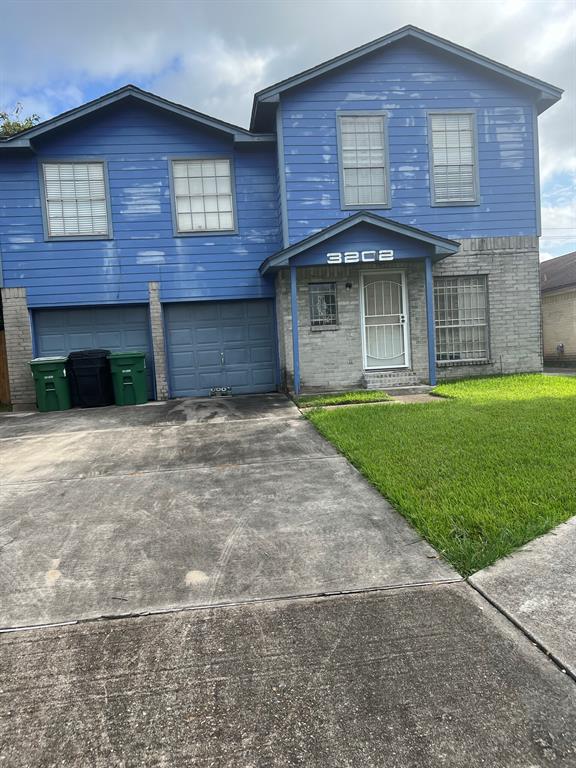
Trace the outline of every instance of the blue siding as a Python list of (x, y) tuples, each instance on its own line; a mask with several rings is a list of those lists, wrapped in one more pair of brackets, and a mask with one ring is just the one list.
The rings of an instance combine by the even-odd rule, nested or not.
[[(295, 242), (353, 213), (341, 210), (336, 131), (336, 115), (339, 110), (384, 109), (389, 113), (388, 134), (391, 175), (391, 207), (380, 212), (391, 219), (451, 238), (536, 234), (538, 206), (534, 164), (533, 101), (522, 89), (471, 65), (467, 65), (415, 41), (403, 41), (281, 95), (290, 243)], [(427, 121), (427, 109), (476, 109), (478, 140), (481, 204), (476, 206), (431, 207), (430, 202)]]
[[(281, 247), (278, 204), (277, 163), (274, 146), (253, 145), (234, 149), (231, 138), (140, 104), (121, 104), (36, 142), (38, 156), (3, 156), (0, 167), (0, 242), (5, 286), (26, 286), (30, 307), (137, 302), (148, 301), (147, 281), (160, 281), (162, 301), (205, 299), (261, 298), (274, 296), (271, 280), (259, 276), (258, 268), (263, 259)], [(99, 158), (107, 161), (111, 201), (113, 240), (45, 241), (42, 223), (38, 162), (39, 158)], [(172, 157), (229, 156), (234, 160), (238, 234), (174, 237), (168, 166)]]

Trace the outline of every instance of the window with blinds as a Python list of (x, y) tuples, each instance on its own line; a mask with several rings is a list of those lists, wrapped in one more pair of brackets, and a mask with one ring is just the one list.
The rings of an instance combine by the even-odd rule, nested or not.
[(388, 192), (386, 138), (385, 114), (361, 114), (347, 115), (341, 114), (339, 120), (340, 160), (343, 207), (365, 207), (385, 206), (389, 205)]
[(47, 233), (49, 237), (109, 237), (109, 227), (104, 164), (100, 162), (75, 162), (71, 163), (43, 163), (44, 186)]
[(436, 354), (438, 362), (473, 362), (487, 360), (489, 356), (488, 347), (488, 304), (486, 276), (479, 276), (434, 278), (434, 300), (436, 335)]
[(235, 226), (234, 222), (231, 165), (229, 159), (181, 160), (172, 162), (177, 232), (184, 233), (233, 230)]
[(430, 122), (432, 199), (435, 204), (476, 203), (478, 200), (474, 115), (469, 113), (433, 113), (429, 115)]

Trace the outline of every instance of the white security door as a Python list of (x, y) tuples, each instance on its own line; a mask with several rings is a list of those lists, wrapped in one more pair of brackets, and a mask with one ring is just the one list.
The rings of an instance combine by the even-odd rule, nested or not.
[(409, 366), (407, 348), (407, 322), (404, 277), (402, 272), (363, 274), (363, 302), (364, 364), (366, 369), (404, 367)]

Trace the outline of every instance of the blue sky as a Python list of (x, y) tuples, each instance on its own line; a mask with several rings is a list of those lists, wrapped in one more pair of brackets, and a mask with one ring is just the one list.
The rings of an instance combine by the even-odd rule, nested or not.
[(25, 113), (36, 112), (44, 119), (130, 82), (163, 96), (237, 124), (248, 125), (252, 95), (261, 88), (410, 22), (566, 90), (562, 101), (540, 117), (543, 238), (541, 242), (542, 259), (576, 250), (576, 2), (567, 0), (0, 0), (0, 110), (22, 102)]

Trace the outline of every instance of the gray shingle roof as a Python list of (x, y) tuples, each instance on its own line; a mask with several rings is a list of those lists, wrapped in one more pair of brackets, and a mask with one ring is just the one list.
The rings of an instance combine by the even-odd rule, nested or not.
[(540, 264), (540, 283), (542, 292), (547, 292), (573, 286), (576, 287), (576, 251), (554, 258)]

